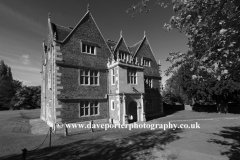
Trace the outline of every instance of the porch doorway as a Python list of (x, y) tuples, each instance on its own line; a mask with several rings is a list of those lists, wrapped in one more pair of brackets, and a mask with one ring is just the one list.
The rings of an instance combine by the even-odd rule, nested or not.
[(128, 108), (128, 122), (130, 123), (137, 122), (137, 102), (133, 101), (129, 103)]

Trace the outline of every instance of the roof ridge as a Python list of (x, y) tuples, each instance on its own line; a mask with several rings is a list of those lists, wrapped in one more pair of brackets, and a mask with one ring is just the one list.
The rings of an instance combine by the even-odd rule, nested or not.
[(128, 47), (134, 47), (143, 41), (143, 39), (140, 40), (140, 41), (131, 46)]
[(146, 40), (147, 38), (145, 35), (142, 40), (139, 42), (141, 42), (138, 47), (135, 53), (134, 54), (134, 58), (135, 56), (140, 48), (140, 47), (143, 43), (145, 38)]
[(61, 41), (59, 42), (61, 43), (65, 42), (66, 39), (68, 39), (68, 38), (75, 30), (78, 26), (88, 14), (91, 14), (89, 13), (91, 12), (87, 11), (80, 21), (75, 25), (71, 31), (67, 36), (68, 37), (64, 37), (66, 38)]
[(109, 39), (107, 39), (108, 42), (112, 42), (117, 43), (116, 41)]
[(64, 26), (60, 25), (56, 23), (50, 22), (58, 26), (63, 27), (67, 29), (72, 30), (71, 28)]

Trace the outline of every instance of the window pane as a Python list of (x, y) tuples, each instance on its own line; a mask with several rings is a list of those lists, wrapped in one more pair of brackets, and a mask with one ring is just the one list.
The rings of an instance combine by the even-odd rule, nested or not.
[(91, 85), (94, 84), (94, 78), (92, 77), (90, 77), (90, 83)]
[(98, 114), (98, 107), (93, 108), (95, 109), (95, 114)]
[(84, 84), (84, 77), (82, 76), (80, 76), (80, 84)]
[(89, 74), (89, 70), (85, 70), (85, 75), (88, 75)]
[(89, 108), (85, 108), (85, 114), (86, 116), (89, 115)]
[(80, 104), (80, 108), (83, 108), (84, 106), (84, 101), (81, 101)]
[(84, 75), (84, 70), (80, 70), (80, 75)]
[(96, 47), (92, 46), (91, 47), (91, 53), (94, 54), (94, 48)]
[(86, 76), (85, 79), (85, 84), (89, 84), (88, 81), (88, 76)]
[(82, 52), (86, 52), (86, 45), (84, 44), (82, 44)]
[(95, 106), (98, 106), (98, 102), (96, 100), (95, 102)]
[(95, 71), (95, 76), (98, 76), (98, 71)]
[(84, 116), (84, 108), (80, 108), (80, 116)]
[(90, 71), (90, 76), (94, 76), (94, 71)]
[(85, 101), (85, 107), (88, 107), (89, 103), (88, 101)]
[(136, 77), (134, 77), (134, 84), (136, 84)]
[(94, 84), (98, 84), (98, 77), (95, 77), (95, 81)]
[(90, 108), (90, 115), (93, 115), (94, 113), (94, 107), (92, 105)]
[(90, 53), (90, 47), (91, 46), (87, 45), (87, 53)]

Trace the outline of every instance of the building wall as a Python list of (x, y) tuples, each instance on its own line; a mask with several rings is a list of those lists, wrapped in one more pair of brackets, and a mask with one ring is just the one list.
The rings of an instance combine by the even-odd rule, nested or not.
[(107, 99), (103, 100), (98, 100), (99, 106), (99, 115), (93, 116), (80, 117), (79, 105), (81, 100), (63, 100), (58, 103), (61, 105), (62, 105), (61, 112), (61, 118), (63, 123), (71, 123), (76, 122), (87, 121), (99, 119), (108, 119), (108, 114), (109, 112)]
[[(98, 119), (108, 118), (108, 106), (107, 97), (108, 79), (107, 64), (108, 58), (111, 54), (105, 42), (91, 16), (87, 15), (69, 38), (66, 42), (60, 45), (61, 61), (55, 61), (66, 65), (58, 65), (59, 69), (58, 71), (61, 75), (59, 79), (59, 86), (63, 86), (57, 97), (60, 100), (59, 105), (61, 105), (60, 114), (57, 118), (61, 118), (63, 122), (77, 122)], [(79, 102), (84, 99), (101, 101), (99, 103), (100, 116), (79, 117)], [(89, 85), (80, 85), (79, 80), (80, 76), (79, 69), (90, 69), (99, 71), (99, 85), (95, 86)], [(81, 52), (81, 41), (86, 41), (97, 45), (96, 51), (96, 55), (87, 54)]]
[(128, 68), (127, 67), (119, 66), (119, 92), (122, 93), (136, 93), (134, 92), (132, 87), (133, 87), (139, 92), (144, 93), (144, 85), (143, 70), (137, 69), (137, 84), (128, 84), (127, 81), (127, 72)]
[[(119, 123), (119, 112), (120, 114), (121, 115), (120, 111), (121, 112), (120, 108), (121, 108), (119, 101), (119, 96), (118, 96), (113, 95), (109, 96), (109, 118), (113, 120), (113, 123)], [(111, 109), (111, 105), (112, 105), (111, 103), (113, 99), (115, 106), (114, 110)]]

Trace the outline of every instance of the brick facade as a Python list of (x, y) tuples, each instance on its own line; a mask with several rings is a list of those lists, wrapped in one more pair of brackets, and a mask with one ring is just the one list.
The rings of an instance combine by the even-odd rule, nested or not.
[[(44, 52), (43, 56), (42, 81), (41, 118), (54, 128), (57, 122), (70, 123), (102, 119), (107, 119), (114, 123), (127, 123), (130, 111), (128, 106), (131, 101), (135, 101), (138, 108), (138, 114), (137, 121), (145, 121), (145, 105), (144, 97), (148, 98), (150, 97), (154, 100), (153, 105), (158, 114), (162, 114), (162, 106), (159, 83), (161, 79), (159, 72), (159, 67), (145, 35), (143, 40), (133, 47), (128, 47), (122, 35), (118, 42), (110, 41), (106, 41), (102, 35), (89, 10), (74, 28), (64, 27), (51, 22), (50, 14), (48, 20), (48, 39), (47, 44), (43, 43)], [(132, 69), (136, 70), (137, 80), (137, 84), (128, 84), (127, 79), (128, 69)], [(152, 77), (152, 88), (148, 89), (144, 89), (144, 77)], [(141, 64), (142, 56), (151, 60), (151, 67), (146, 67)], [(123, 52), (129, 55), (128, 59), (119, 62), (119, 52)], [(112, 70), (114, 70), (115, 76), (115, 83), (112, 85)], [(115, 103), (114, 110), (110, 108), (112, 100)], [(84, 116), (80, 114), (80, 112), (84, 112)], [(84, 107), (89, 107), (85, 111)]]

